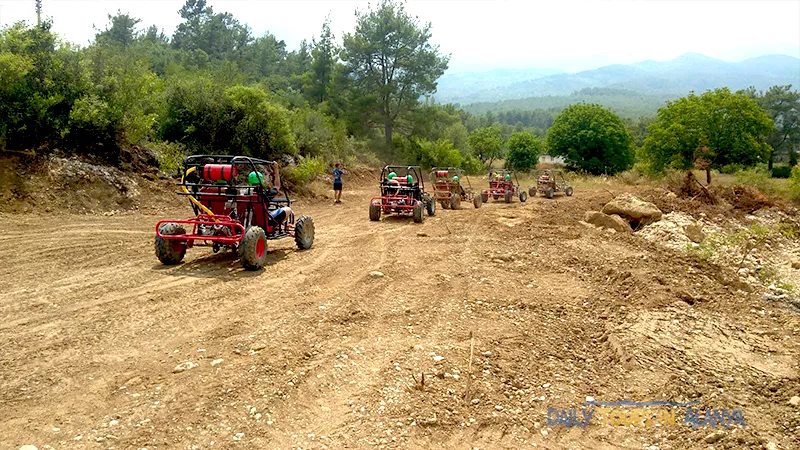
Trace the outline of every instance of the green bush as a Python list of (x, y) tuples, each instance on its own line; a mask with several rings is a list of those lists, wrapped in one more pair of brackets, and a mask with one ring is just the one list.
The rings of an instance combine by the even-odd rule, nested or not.
[(282, 178), (293, 185), (304, 185), (314, 180), (319, 176), (323, 174), (327, 171), (327, 165), (323, 159), (319, 157), (300, 157), (300, 161), (298, 165), (288, 167), (282, 170)]
[(720, 166), (719, 172), (723, 174), (734, 174), (743, 170), (746, 170), (744, 166), (740, 164), (728, 164), (721, 167)]
[(800, 166), (794, 166), (791, 171), (790, 176), (788, 180), (788, 188), (791, 199), (796, 201), (800, 199)]
[(771, 173), (773, 178), (790, 178), (792, 171), (792, 167), (787, 165), (774, 165)]
[(769, 179), (770, 179), (770, 172), (764, 167), (757, 166), (737, 172), (735, 175), (736, 183), (739, 184), (751, 186), (756, 188), (763, 192), (768, 192), (772, 191)]
[(163, 142), (148, 143), (147, 147), (154, 149), (159, 165), (159, 169), (166, 174), (180, 176), (180, 172), (183, 166), (183, 161), (191, 153), (186, 150), (185, 146), (179, 143)]

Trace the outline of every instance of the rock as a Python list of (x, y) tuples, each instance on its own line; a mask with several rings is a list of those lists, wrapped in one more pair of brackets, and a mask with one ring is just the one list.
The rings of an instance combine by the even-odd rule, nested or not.
[(251, 346), (251, 350), (254, 351), (258, 351), (262, 350), (266, 348), (266, 344), (262, 343), (256, 343)]
[(19, 450), (38, 450), (38, 448), (36, 446), (32, 445), (24, 445), (20, 447)]
[(215, 366), (220, 364), (225, 360), (223, 359), (216, 359), (211, 362), (211, 366)]
[(501, 411), (504, 409), (503, 406), (499, 405), (496, 405), (495, 408), (496, 410)]
[(694, 224), (688, 225), (684, 227), (684, 232), (685, 230), (686, 235), (692, 242), (696, 243), (700, 243), (706, 238), (705, 234), (702, 230), (702, 225), (695, 223)]
[(443, 358), (445, 357), (437, 355), (433, 357), (433, 359), (434, 361), (439, 362), (445, 359)]
[(640, 225), (645, 225), (660, 220), (662, 216), (662, 212), (653, 204), (648, 202), (643, 201), (630, 194), (621, 194), (609, 202), (603, 207), (602, 212), (609, 215), (616, 214), (623, 217), (633, 224)]
[(420, 237), (428, 237), (428, 234), (423, 232), (417, 232), (417, 236)]
[(198, 364), (189, 361), (185, 361), (185, 362), (179, 364), (173, 369), (173, 373), (180, 373), (189, 370), (198, 366)]
[(632, 232), (633, 230), (628, 222), (618, 215), (610, 215), (597, 211), (587, 211), (584, 217), (584, 221), (593, 225), (614, 230), (620, 232)]
[(800, 404), (800, 396), (794, 396), (789, 400), (789, 404), (793, 406), (799, 406)]
[(384, 274), (382, 272), (378, 271), (373, 271), (369, 273), (369, 276), (373, 278), (380, 278), (384, 277)]
[(720, 430), (710, 434), (703, 439), (707, 443), (712, 444), (718, 441), (725, 436), (725, 432)]
[(795, 260), (791, 262), (791, 267), (794, 269), (800, 269), (800, 260)]
[(778, 447), (776, 443), (774, 442), (768, 442), (765, 447), (766, 450), (778, 450)]

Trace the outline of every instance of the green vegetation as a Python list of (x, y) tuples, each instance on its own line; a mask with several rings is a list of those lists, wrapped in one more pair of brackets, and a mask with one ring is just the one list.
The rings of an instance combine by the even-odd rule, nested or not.
[(596, 175), (601, 174), (612, 175), (632, 167), (634, 160), (633, 139), (630, 132), (625, 126), (621, 118), (609, 110), (599, 105), (576, 104), (567, 108), (558, 115), (547, 133), (546, 145), (550, 154), (564, 156), (569, 167)]
[(772, 121), (755, 101), (742, 92), (732, 93), (725, 87), (697, 96), (693, 94), (675, 101), (660, 109), (656, 121), (648, 128), (649, 136), (645, 139), (642, 154), (653, 171), (660, 172), (669, 167), (680, 169), (698, 168), (706, 170), (709, 183), (711, 169), (718, 169), (730, 164), (738, 164), (748, 168), (767, 159), (770, 149), (764, 140), (773, 130)]
[(543, 147), (541, 139), (528, 132), (515, 132), (509, 138), (506, 144), (508, 150), (505, 163), (508, 168), (518, 171), (526, 172), (537, 165), (538, 159)]

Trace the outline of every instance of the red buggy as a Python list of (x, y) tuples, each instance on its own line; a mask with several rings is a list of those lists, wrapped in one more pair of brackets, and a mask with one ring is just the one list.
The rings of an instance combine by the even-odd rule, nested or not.
[(519, 196), (519, 200), (524, 203), (527, 199), (527, 193), (521, 189), (517, 177), (508, 170), (491, 170), (489, 174), (489, 189), (482, 192), (481, 195), (483, 202), (487, 202), (490, 196), (495, 200), (503, 198), (506, 203), (511, 203), (513, 196)]
[(419, 166), (385, 166), (382, 171), (379, 184), (381, 195), (372, 199), (369, 208), (369, 218), (373, 221), (379, 221), (382, 214), (412, 214), (415, 223), (421, 223), (424, 219), (424, 211), (431, 217), (435, 214), (435, 201), (424, 189), (424, 181), (421, 176), (422, 172)]
[(267, 258), (267, 241), (289, 237), (294, 239), (298, 248), (302, 250), (312, 247), (315, 232), (312, 218), (307, 216), (295, 218), (290, 206), (294, 201), (290, 199), (285, 189), (280, 190), (280, 178), (275, 162), (243, 156), (213, 155), (195, 155), (187, 157), (184, 163), (180, 195), (186, 195), (190, 201), (195, 217), (181, 220), (161, 220), (156, 225), (155, 250), (157, 258), (164, 264), (177, 264), (183, 259), (187, 248), (195, 246), (210, 246), (215, 253), (224, 250), (235, 251), (247, 270), (257, 270), (263, 267)]

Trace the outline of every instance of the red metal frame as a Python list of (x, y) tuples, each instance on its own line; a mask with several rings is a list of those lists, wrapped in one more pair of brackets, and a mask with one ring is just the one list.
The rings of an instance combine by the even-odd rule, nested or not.
[[(412, 212), (419, 202), (415, 199), (413, 197), (400, 195), (401, 196), (392, 195), (387, 196), (375, 197), (370, 201), (372, 205), (380, 205), (383, 213), (396, 212)], [(405, 202), (404, 204), (398, 204), (401, 200)]]

